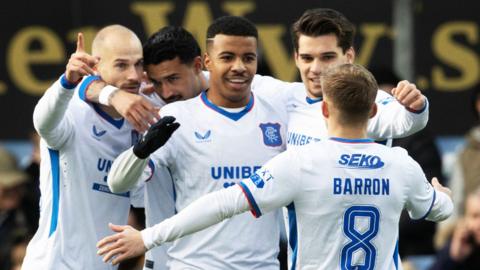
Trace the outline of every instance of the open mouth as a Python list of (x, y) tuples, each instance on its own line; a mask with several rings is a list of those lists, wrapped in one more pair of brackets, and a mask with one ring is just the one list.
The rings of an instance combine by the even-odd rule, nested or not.
[(237, 88), (241, 88), (247, 86), (250, 80), (247, 78), (229, 78), (231, 79), (226, 79), (226, 80), (232, 87)]

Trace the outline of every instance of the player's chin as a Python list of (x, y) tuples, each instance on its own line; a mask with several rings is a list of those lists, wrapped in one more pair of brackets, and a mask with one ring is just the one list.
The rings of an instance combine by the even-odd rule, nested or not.
[(309, 93), (316, 97), (322, 97), (323, 94), (322, 89), (321, 87), (314, 85), (310, 85), (308, 89)]

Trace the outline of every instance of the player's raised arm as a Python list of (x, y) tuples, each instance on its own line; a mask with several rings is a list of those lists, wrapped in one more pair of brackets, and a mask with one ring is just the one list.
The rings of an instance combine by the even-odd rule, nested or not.
[(378, 91), (376, 100), (378, 111), (376, 115), (368, 121), (368, 131), (369, 137), (376, 139), (398, 138), (408, 136), (417, 132), (424, 128), (428, 121), (429, 113), (428, 102), (425, 96), (417, 89), (415, 85), (405, 80), (398, 83), (397, 87), (392, 90), (393, 97), (383, 91)]
[(94, 74), (94, 66), (97, 64), (98, 60), (85, 52), (83, 38), (83, 34), (79, 33), (77, 39), (77, 47), (76, 52), (72, 54), (66, 67), (66, 71), (45, 93), (39, 101), (34, 110), (33, 119), (35, 128), (41, 136), (47, 143), (49, 147), (56, 148), (60, 146), (70, 134), (71, 128), (69, 128), (70, 123), (65, 120), (65, 112), (67, 108), (74, 91), (73, 90), (85, 75)]
[(128, 191), (134, 186), (140, 177), (148, 162), (148, 156), (166, 143), (173, 133), (180, 125), (179, 123), (175, 122), (175, 118), (171, 116), (167, 116), (162, 118), (156, 123), (149, 128), (147, 132), (139, 142), (116, 158), (109, 172), (107, 180), (109, 187), (112, 192), (119, 193)]

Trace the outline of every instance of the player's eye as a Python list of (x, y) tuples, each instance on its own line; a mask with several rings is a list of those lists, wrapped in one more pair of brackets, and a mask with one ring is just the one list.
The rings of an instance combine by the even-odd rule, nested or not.
[(322, 56), (322, 61), (329, 61), (336, 58), (336, 55), (324, 55), (326, 56)]
[(129, 66), (125, 63), (116, 63), (115, 65), (115, 69), (116, 68), (123, 70), (127, 68)]
[(313, 61), (313, 57), (304, 55), (302, 57), (301, 55), (301, 60), (305, 62), (309, 62)]
[(174, 76), (172, 77), (168, 77), (167, 80), (169, 83), (172, 83), (178, 80), (180, 78), (178, 76)]
[(245, 63), (251, 63), (255, 61), (256, 59), (256, 57), (254, 56), (245, 56), (243, 60)]
[(161, 83), (155, 80), (151, 79), (150, 80), (150, 81), (153, 85), (156, 89), (157, 88), (161, 86)]
[(136, 63), (135, 64), (136, 67), (143, 67), (144, 63), (143, 59), (141, 60)]
[(223, 61), (227, 62), (232, 60), (233, 58), (233, 56), (229, 55), (223, 55), (219, 57), (221, 58), (220, 59)]

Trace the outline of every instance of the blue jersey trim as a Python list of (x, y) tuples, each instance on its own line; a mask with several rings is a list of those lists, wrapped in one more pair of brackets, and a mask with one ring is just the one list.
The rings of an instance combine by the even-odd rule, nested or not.
[(170, 175), (170, 178), (172, 182), (172, 188), (174, 204), (174, 213), (177, 214), (178, 212), (176, 208), (176, 203), (177, 195), (175, 186), (175, 182), (173, 178), (172, 173), (169, 167), (166, 167)]
[(330, 137), (329, 139), (331, 140), (340, 142), (345, 143), (374, 143), (374, 140), (366, 138), (362, 139), (350, 139), (335, 137)]
[(294, 270), (295, 268), (297, 256), (297, 247), (298, 243), (297, 239), (298, 235), (297, 230), (296, 213), (294, 204), (292, 201), (287, 207), (288, 212), (289, 228), (289, 233), (288, 237), (289, 241), (289, 245), (293, 252), (292, 257), (292, 263), (291, 270)]
[(431, 211), (433, 207), (436, 197), (436, 192), (437, 191), (433, 190), (433, 199), (429, 208), (426, 214), (422, 217), (418, 219), (411, 219), (414, 220), (421, 220), (426, 218)]
[(83, 80), (79, 88), (79, 91), (78, 91), (80, 99), (86, 102), (88, 102), (86, 95), (86, 92), (88, 88), (93, 81), (99, 80), (101, 79), (100, 76), (89, 76)]
[(50, 226), (49, 237), (56, 231), (58, 222), (59, 203), (60, 189), (60, 173), (59, 152), (56, 150), (48, 149), (50, 158), (52, 178), (52, 206), (51, 221)]
[(374, 141), (377, 143), (383, 145), (387, 145), (388, 139), (384, 140), (380, 140)]
[(406, 108), (408, 111), (416, 114), (420, 114), (424, 112), (427, 109), (428, 105), (428, 99), (425, 99), (425, 103), (422, 109), (418, 110), (414, 110), (409, 108)]
[(151, 180), (155, 172), (155, 167), (154, 163), (150, 158), (147, 164), (147, 165), (150, 169), (151, 171), (151, 175), (144, 181), (146, 182)]
[(69, 82), (66, 77), (64, 73), (60, 78), (60, 83), (63, 88), (70, 90), (74, 89), (78, 84), (78, 82), (74, 83)]
[(247, 186), (242, 182), (241, 182), (239, 183), (238, 183), (247, 199), (250, 205), (252, 213), (256, 218), (260, 217), (262, 214), (253, 196)]
[(125, 119), (123, 118), (117, 120), (113, 118), (104, 111), (102, 110), (98, 104), (93, 104), (95, 103), (91, 104), (94, 110), (103, 118), (108, 122), (117, 128), (120, 129), (122, 128)]
[(253, 108), (254, 102), (254, 97), (251, 93), (251, 97), (245, 108), (241, 111), (235, 113), (229, 112), (223, 109), (209, 101), (206, 94), (207, 91), (203, 91), (200, 96), (205, 105), (211, 109), (235, 121), (239, 120), (241, 118), (246, 114)]
[(399, 253), (399, 243), (398, 238), (397, 240), (394, 251), (393, 258), (394, 263), (395, 267), (395, 269), (399, 270), (398, 269), (398, 265)]
[(323, 97), (315, 98), (311, 98), (307, 96), (306, 98), (306, 102), (309, 104), (314, 104), (322, 101), (323, 99)]

